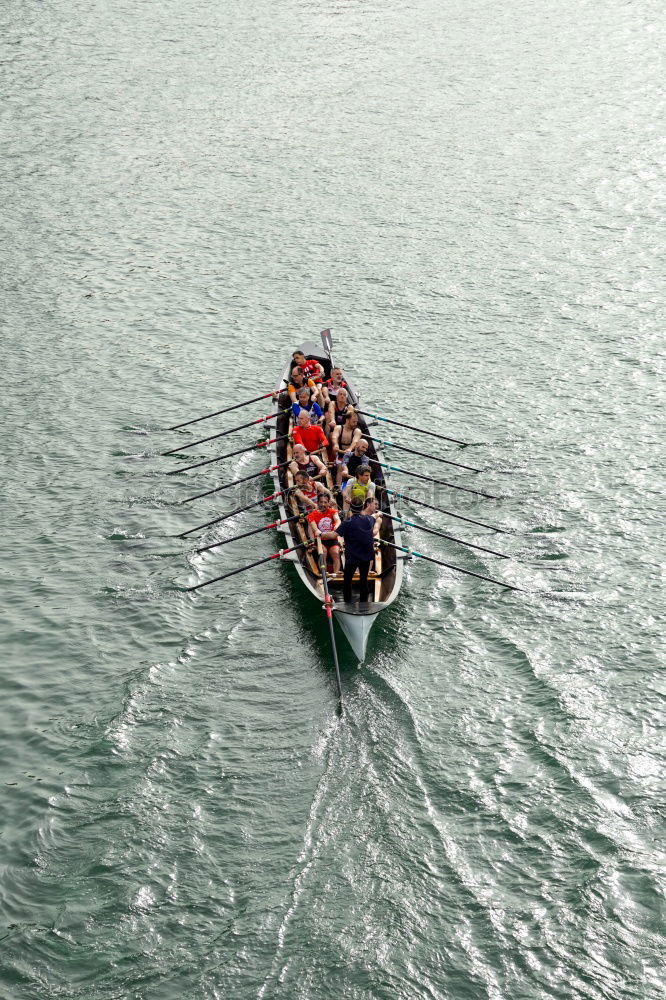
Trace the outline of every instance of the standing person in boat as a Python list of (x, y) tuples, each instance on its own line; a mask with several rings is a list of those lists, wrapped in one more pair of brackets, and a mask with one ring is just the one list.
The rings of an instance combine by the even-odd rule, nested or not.
[(375, 485), (371, 480), (371, 471), (369, 466), (360, 466), (357, 470), (356, 477), (350, 479), (346, 484), (342, 493), (343, 499), (343, 509), (346, 517), (354, 502), (363, 506), (367, 499), (375, 495)]
[(294, 478), (295, 484), (293, 494), (300, 506), (313, 511), (317, 505), (317, 499), (320, 494), (325, 494), (330, 497), (327, 489), (319, 482), (315, 482), (308, 474), (301, 472), (297, 472)]
[(289, 466), (290, 470), (294, 476), (299, 472), (303, 472), (313, 477), (320, 477), (326, 474), (326, 466), (318, 456), (309, 454), (306, 450), (303, 445), (295, 444), (293, 447), (293, 458)]
[(311, 422), (320, 424), (323, 420), (324, 414), (318, 403), (313, 400), (311, 395), (311, 391), (309, 387), (305, 386), (297, 389), (297, 402), (292, 405), (292, 411), (296, 419), (302, 410), (307, 410), (310, 414), (311, 418)]
[(363, 508), (362, 502), (356, 501), (352, 504), (350, 519), (342, 522), (337, 529), (338, 536), (343, 538), (345, 543), (345, 558), (343, 588), (343, 595), (345, 603), (352, 603), (352, 579), (356, 570), (359, 570), (359, 600), (363, 603), (368, 601), (368, 574), (371, 562), (374, 556), (374, 550), (373, 531), (375, 523), (374, 518), (361, 512)]
[(339, 488), (342, 483), (342, 456), (354, 446), (361, 436), (358, 414), (351, 408), (342, 426), (336, 426), (331, 436), (331, 454), (336, 466), (336, 484)]
[(338, 367), (334, 367), (331, 371), (331, 377), (325, 381), (322, 391), (327, 405), (332, 401), (334, 401), (340, 388), (348, 389), (347, 384), (344, 380), (342, 370)]
[(311, 396), (315, 391), (315, 386), (314, 382), (306, 377), (299, 367), (295, 367), (291, 373), (290, 380), (288, 384), (287, 389), (292, 405), (298, 403), (297, 394), (300, 389), (305, 387), (309, 388)]
[(342, 426), (345, 422), (348, 412), (355, 412), (353, 407), (349, 402), (347, 390), (340, 386), (336, 395), (335, 399), (330, 402), (328, 406), (326, 424), (329, 436), (336, 426)]
[(308, 514), (309, 529), (311, 536), (315, 539), (320, 536), (326, 551), (331, 560), (334, 575), (339, 575), (341, 566), (340, 557), (340, 550), (337, 533), (337, 529), (341, 523), (337, 506), (332, 499), (329, 493), (320, 493), (317, 499), (317, 508)]
[(375, 539), (378, 538), (381, 527), (383, 515), (379, 509), (377, 497), (375, 495), (371, 496), (368, 496), (363, 507), (363, 514), (373, 517), (375, 524), (373, 531), (373, 535)]
[(310, 413), (302, 408), (298, 415), (298, 422), (293, 431), (293, 440), (295, 444), (301, 444), (311, 453), (315, 453), (323, 449), (328, 447), (328, 441), (321, 427), (317, 424), (311, 424)]

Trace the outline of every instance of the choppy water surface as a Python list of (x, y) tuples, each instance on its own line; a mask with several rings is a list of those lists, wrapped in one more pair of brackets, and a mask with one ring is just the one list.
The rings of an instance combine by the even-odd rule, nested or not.
[[(519, 1), (506, 5), (456, 0), (118, 4), (29, 2), (2, 9), (3, 394), (5, 403), (4, 638), (0, 752), (2, 790), (0, 995), (4, 998), (452, 998), (655, 998), (663, 996), (663, 717), (660, 713), (658, 567), (663, 492), (659, 342), (664, 326), (661, 3)], [(516, 594), (427, 563), (410, 564), (400, 600), (375, 627), (367, 662), (358, 669), (340, 637), (346, 713), (338, 722), (326, 625), (288, 570), (271, 564), (191, 596), (176, 588), (270, 554), (279, 539), (260, 533), (201, 558), (174, 535), (255, 493), (237, 491), (180, 508), (182, 497), (262, 467), (258, 455), (233, 459), (221, 470), (166, 477), (178, 461), (158, 454), (199, 432), (163, 433), (164, 426), (270, 389), (287, 351), (325, 326), (333, 327), (337, 356), (360, 384), (367, 407), (469, 442), (468, 448), (413, 436), (415, 448), (485, 468), (479, 476), (396, 451), (394, 463), (501, 495), (495, 502), (437, 487), (414, 495), (511, 532), (501, 535), (405, 504), (414, 519), (514, 556), (509, 563), (414, 530), (410, 544), (427, 554), (525, 588)], [(259, 404), (201, 425), (202, 436), (266, 413)], [(258, 527), (266, 515), (254, 510), (223, 524), (219, 538)], [(256, 439), (252, 427), (222, 440), (230, 451)], [(188, 454), (215, 455), (215, 442)]]

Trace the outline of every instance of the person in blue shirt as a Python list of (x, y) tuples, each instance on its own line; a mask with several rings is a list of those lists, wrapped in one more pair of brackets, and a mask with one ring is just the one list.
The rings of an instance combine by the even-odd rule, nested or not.
[(301, 410), (307, 410), (310, 414), (312, 423), (321, 423), (323, 416), (322, 410), (318, 403), (314, 402), (311, 398), (311, 392), (306, 386), (297, 391), (298, 402), (292, 404), (292, 411), (296, 421)]
[(338, 536), (345, 540), (345, 556), (343, 586), (343, 598), (346, 603), (352, 603), (352, 579), (356, 570), (359, 570), (359, 599), (361, 603), (369, 601), (368, 575), (371, 562), (374, 556), (374, 540), (375, 518), (363, 513), (363, 501), (353, 501), (351, 505), (351, 517), (339, 525), (336, 530)]

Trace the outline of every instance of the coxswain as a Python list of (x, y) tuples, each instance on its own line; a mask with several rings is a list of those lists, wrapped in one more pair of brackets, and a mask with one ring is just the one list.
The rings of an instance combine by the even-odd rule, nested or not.
[(295, 483), (293, 495), (296, 498), (300, 505), (312, 510), (317, 506), (317, 499), (320, 493), (324, 493), (328, 495), (328, 491), (320, 482), (316, 482), (306, 473), (298, 471), (294, 477)]
[(290, 463), (289, 468), (293, 475), (299, 472), (303, 472), (313, 477), (325, 475), (327, 470), (325, 465), (318, 456), (312, 455), (300, 444), (293, 445), (293, 457)]
[(308, 386), (303, 386), (296, 391), (297, 402), (292, 404), (292, 411), (296, 419), (301, 410), (307, 410), (310, 414), (312, 423), (321, 423), (323, 419), (323, 412), (318, 403), (312, 399), (311, 390)]
[(359, 570), (359, 600), (363, 603), (368, 601), (368, 575), (371, 562), (374, 557), (374, 539), (373, 534), (375, 522), (373, 517), (363, 513), (363, 505), (361, 501), (354, 501), (351, 507), (351, 517), (347, 520), (342, 522), (337, 529), (337, 535), (345, 540), (345, 559), (343, 585), (343, 595), (345, 603), (352, 603), (352, 581), (355, 571)]
[(314, 453), (328, 446), (328, 441), (321, 427), (317, 424), (311, 424), (310, 413), (302, 408), (298, 415), (297, 424), (293, 431), (293, 440), (295, 444), (302, 444), (308, 452)]
[(374, 518), (375, 524), (373, 531), (373, 535), (376, 540), (378, 538), (381, 527), (383, 515), (378, 508), (378, 500), (376, 495), (368, 496), (363, 507), (363, 513)]
[(329, 493), (320, 493), (317, 499), (317, 508), (308, 514), (309, 530), (311, 535), (315, 540), (320, 537), (327, 553), (331, 560), (334, 575), (340, 575), (340, 549), (336, 531), (340, 524), (339, 512)]
[(375, 495), (375, 485), (371, 480), (371, 471), (369, 466), (360, 466), (357, 470), (356, 477), (349, 479), (344, 488), (342, 493), (343, 497), (343, 508), (346, 516), (353, 502), (363, 505), (368, 498)]

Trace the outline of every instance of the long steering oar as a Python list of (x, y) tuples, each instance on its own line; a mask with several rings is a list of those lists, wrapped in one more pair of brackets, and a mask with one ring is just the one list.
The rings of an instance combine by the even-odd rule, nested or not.
[(190, 425), (233, 410), (244, 407), (253, 403), (273, 396), (273, 392), (269, 392), (249, 400), (193, 419), (165, 429), (170, 431), (182, 428)]
[(180, 502), (183, 504), (197, 499), (202, 498), (262, 476), (289, 464), (291, 460), (289, 460), (264, 468), (258, 472), (231, 482), (223, 484), (210, 490), (204, 492), (184, 499)]
[(427, 435), (462, 445), (468, 446), (466, 442), (429, 431), (422, 428), (406, 424), (365, 411), (359, 409), (357, 412), (377, 420), (398, 426)]
[(323, 546), (318, 536), (317, 543), (318, 560), (322, 580), (325, 602), (324, 607), (328, 621), (336, 676), (336, 681), (338, 693), (338, 699), (339, 713), (342, 714), (342, 693), (341, 680), (333, 622), (332, 605), (332, 601), (329, 590), (326, 568), (326, 561), (323, 550)]
[(505, 588), (518, 591), (523, 589), (495, 579), (461, 568), (426, 555), (404, 546), (400, 546), (387, 540), (380, 539), (382, 544), (387, 545), (416, 557), (421, 558), (434, 563), (445, 567), (495, 584)]
[(267, 447), (271, 444), (289, 437), (289, 435), (280, 435), (280, 436), (260, 442), (232, 452), (212, 458), (167, 472), (166, 475), (174, 475), (213, 463), (250, 451)]
[(510, 556), (492, 549), (475, 544), (440, 531), (427, 526), (420, 525), (399, 515), (397, 516), (387, 512), (382, 512), (383, 516), (387, 516), (393, 520), (398, 522), (404, 526), (409, 526), (428, 533), (451, 540), (459, 544), (485, 552), (509, 560)]
[(200, 589), (213, 583), (218, 582), (272, 560), (278, 559), (288, 553), (304, 547), (304, 543), (300, 543), (289, 548), (281, 549), (279, 551), (245, 566), (241, 567), (230, 572), (191, 587), (184, 588), (186, 591), (191, 592)]
[(417, 455), (442, 463), (451, 465), (471, 471), (480, 472), (483, 470), (460, 463), (449, 460), (410, 448), (389, 440), (374, 437), (368, 434), (363, 434), (364, 437), (376, 442), (381, 445), (397, 449)]
[(162, 456), (166, 456), (186, 450), (195, 446), (230, 434), (242, 429), (271, 420), (278, 416), (278, 413), (273, 413), (214, 435), (177, 447), (161, 454)]
[(500, 533), (506, 533), (505, 529), (500, 528), (488, 524), (433, 505), (421, 500), (419, 500), (409, 495), (384, 487), (380, 487), (393, 496), (403, 499), (411, 503), (425, 507), (440, 513), (448, 515), (460, 520)]
[(304, 516), (300, 514), (296, 514), (288, 517), (251, 530), (232, 537), (215, 542), (197, 549), (196, 552), (201, 553), (220, 547), (227, 544), (268, 530), (298, 519)]
[(205, 523), (196, 526), (180, 534), (175, 537), (183, 538), (201, 529), (204, 529), (236, 515), (247, 511), (254, 507), (275, 499), (283, 495), (287, 490), (285, 489), (261, 498), (244, 507), (237, 508)]
[(448, 482), (435, 479), (431, 477), (413, 472), (385, 463), (370, 459), (370, 462), (384, 468), (414, 477), (429, 482), (480, 496), (485, 498), (494, 499), (500, 499), (499, 497), (477, 490)]

